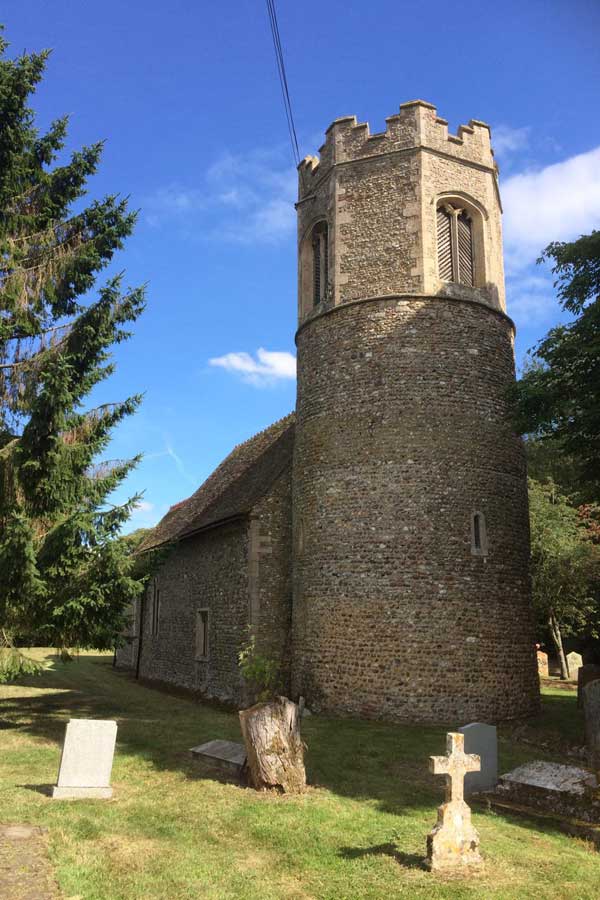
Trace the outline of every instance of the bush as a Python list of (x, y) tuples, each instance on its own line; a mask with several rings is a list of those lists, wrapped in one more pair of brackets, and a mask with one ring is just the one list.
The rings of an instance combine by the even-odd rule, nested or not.
[(239, 650), (238, 658), (240, 671), (252, 693), (254, 694), (256, 702), (266, 702), (277, 695), (280, 682), (280, 673), (279, 664), (273, 659), (264, 654), (258, 652), (256, 645), (256, 636), (249, 630), (248, 638)]

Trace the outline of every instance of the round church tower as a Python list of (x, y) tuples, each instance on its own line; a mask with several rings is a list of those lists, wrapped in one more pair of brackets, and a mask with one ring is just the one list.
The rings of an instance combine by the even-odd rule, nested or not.
[(329, 128), (319, 158), (308, 157), (299, 166), (299, 276), (298, 387), (294, 479), (293, 689), (317, 710), (399, 720), (460, 723), (478, 719), (490, 721), (528, 714), (538, 707), (538, 686), (528, 572), (528, 511), (523, 446), (506, 421), (506, 389), (514, 377), (513, 324), (505, 312), (500, 200), (488, 126), (475, 120), (452, 136), (432, 105), (417, 101), (402, 105), (383, 133), (373, 134), (353, 117), (338, 119)]

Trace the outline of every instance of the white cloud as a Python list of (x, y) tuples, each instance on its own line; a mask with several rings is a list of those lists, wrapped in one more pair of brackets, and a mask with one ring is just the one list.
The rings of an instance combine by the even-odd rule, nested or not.
[(124, 530), (124, 534), (139, 528), (150, 528), (154, 526), (162, 516), (165, 511), (163, 507), (156, 507), (154, 503), (142, 499), (137, 502), (134, 508)]
[(285, 163), (285, 154), (279, 147), (269, 151), (259, 149), (243, 154), (224, 153), (206, 171), (198, 185), (184, 185), (175, 183), (157, 190), (144, 204), (146, 220), (153, 228), (175, 219), (184, 220), (188, 228), (197, 224), (197, 233), (215, 239), (247, 244), (254, 243), (274, 243), (293, 234), (296, 220), (294, 206), (296, 196), (297, 176), (292, 166)]
[(506, 257), (508, 271), (517, 271), (535, 260), (545, 246), (552, 241), (571, 240), (600, 226), (600, 146), (592, 150), (538, 170), (512, 175), (503, 182), (502, 187)]
[(499, 159), (503, 159), (510, 155), (527, 148), (529, 144), (529, 139), (530, 127), (514, 128), (507, 125), (497, 125), (492, 130), (492, 145), (495, 154)]
[(280, 381), (294, 379), (296, 375), (296, 358), (288, 352), (280, 351), (268, 351), (263, 348), (259, 348), (255, 358), (246, 352), (232, 352), (209, 360), (210, 366), (222, 368), (241, 377), (243, 381), (258, 387), (268, 386)]
[(507, 289), (507, 312), (515, 321), (518, 328), (525, 327), (548, 325), (556, 321), (559, 309), (552, 281), (546, 277), (525, 273), (508, 280)]

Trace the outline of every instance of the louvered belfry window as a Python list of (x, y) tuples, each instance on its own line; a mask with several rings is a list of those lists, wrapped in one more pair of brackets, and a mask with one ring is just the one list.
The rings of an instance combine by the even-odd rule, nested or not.
[(470, 216), (463, 210), (448, 204), (438, 206), (437, 215), (438, 267), (440, 280), (474, 286), (473, 241), (472, 222)]
[(312, 238), (313, 262), (313, 304), (316, 305), (326, 298), (327, 294), (328, 270), (328, 234), (327, 223), (323, 222), (319, 222), (313, 229)]

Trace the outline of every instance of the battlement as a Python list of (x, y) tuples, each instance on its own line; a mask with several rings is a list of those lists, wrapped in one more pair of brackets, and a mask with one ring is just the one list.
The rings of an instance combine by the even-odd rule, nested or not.
[(431, 104), (421, 99), (401, 104), (398, 113), (386, 118), (386, 131), (370, 134), (369, 123), (358, 123), (356, 116), (346, 116), (334, 120), (327, 130), (325, 142), (319, 151), (319, 157), (308, 156), (299, 164), (300, 184), (300, 197), (310, 193), (314, 184), (323, 177), (332, 166), (404, 150), (426, 148), (464, 161), (493, 169), (495, 165), (490, 142), (490, 127), (479, 120), (470, 120), (468, 125), (461, 125), (456, 135), (448, 134), (448, 122), (437, 115), (437, 109)]

